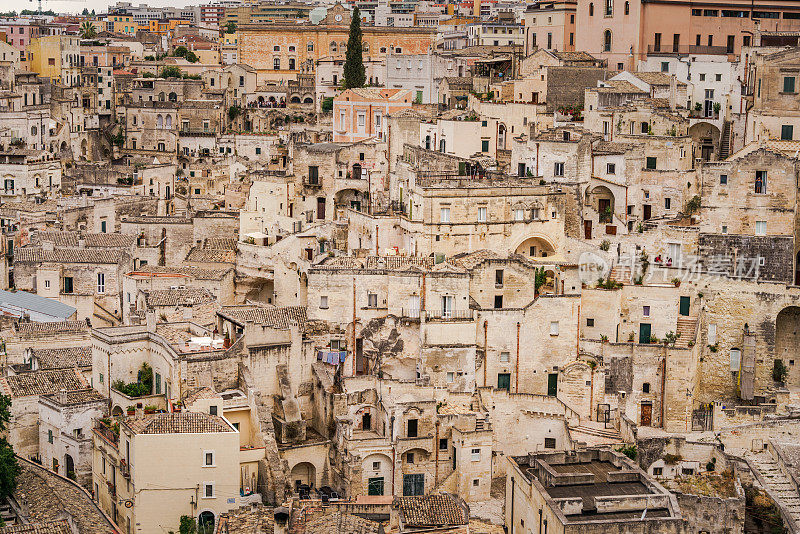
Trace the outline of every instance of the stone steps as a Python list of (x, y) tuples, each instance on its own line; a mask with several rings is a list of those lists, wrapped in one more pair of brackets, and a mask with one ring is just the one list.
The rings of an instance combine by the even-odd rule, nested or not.
[(783, 473), (775, 460), (769, 452), (760, 452), (750, 457), (751, 463), (761, 476), (767, 489), (777, 498), (779, 502), (788, 512), (796, 524), (800, 524), (800, 494), (792, 481)]
[(571, 432), (581, 433), (589, 435), (622, 441), (621, 436), (618, 431), (614, 430), (597, 428), (580, 425), (573, 427), (569, 427)]
[(696, 317), (688, 317), (682, 316), (677, 319), (676, 334), (681, 335), (677, 339), (675, 345), (678, 347), (688, 347), (689, 341), (694, 341), (696, 329), (697, 319)]
[(623, 284), (631, 284), (631, 269), (629, 266), (615, 265), (611, 270), (609, 274), (609, 279)]

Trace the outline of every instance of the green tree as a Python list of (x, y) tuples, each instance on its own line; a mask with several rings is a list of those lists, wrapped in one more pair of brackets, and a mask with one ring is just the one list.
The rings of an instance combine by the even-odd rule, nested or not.
[(366, 80), (365, 69), (363, 62), (363, 55), (362, 34), (359, 8), (355, 7), (353, 11), (349, 32), (349, 38), (347, 46), (346, 57), (343, 71), (343, 78), (344, 88), (346, 89), (364, 86)]
[(179, 530), (180, 534), (196, 534), (197, 530), (196, 522), (194, 518), (190, 516), (183, 515), (180, 519)]
[(89, 15), (89, 11), (88, 8), (84, 8), (82, 12), (82, 15), (85, 16)]
[(87, 39), (95, 38), (97, 34), (96, 29), (92, 22), (88, 21), (84, 21), (80, 27), (80, 34), (82, 38)]
[(235, 22), (231, 21), (225, 25), (225, 33), (230, 34), (232, 34), (236, 32), (237, 28), (237, 26)]
[(165, 78), (182, 78), (182, 72), (179, 67), (175, 66), (165, 66), (161, 72), (160, 77)]
[(198, 56), (192, 51), (190, 51), (186, 53), (185, 59), (191, 63), (195, 63), (199, 61), (199, 60)]
[(186, 57), (189, 51), (188, 51), (187, 47), (183, 46), (179, 46), (174, 50), (173, 55), (173, 56), (178, 57)]
[[(20, 468), (11, 446), (8, 442), (5, 437), (0, 437), (0, 501), (11, 495), (16, 488), (17, 481), (16, 480), (20, 472)], [(0, 434), (4, 433), (10, 418), (11, 397), (0, 395)]]
[(230, 121), (233, 121), (240, 115), (241, 109), (238, 105), (234, 105), (229, 107), (228, 112), (228, 116)]

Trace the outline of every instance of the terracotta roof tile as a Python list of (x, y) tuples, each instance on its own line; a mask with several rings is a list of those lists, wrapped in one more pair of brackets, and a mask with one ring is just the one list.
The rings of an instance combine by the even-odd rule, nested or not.
[(360, 534), (378, 534), (381, 530), (381, 524), (352, 514), (338, 512), (322, 516), (308, 522), (305, 526), (305, 534), (328, 534), (337, 533)]
[(59, 334), (67, 334), (88, 332), (88, 324), (84, 321), (63, 321), (61, 322), (35, 322), (17, 323), (14, 328), (19, 335), (36, 335)]
[(0, 391), (12, 397), (20, 397), (56, 393), (62, 390), (74, 390), (87, 388), (88, 384), (80, 372), (76, 369), (58, 369), (34, 371), (0, 378)]
[(97, 264), (114, 264), (119, 263), (123, 255), (122, 251), (118, 250), (96, 249), (92, 248), (80, 249), (61, 248), (52, 250), (45, 250), (40, 248), (24, 247), (16, 249), (14, 259), (15, 263), (74, 263)]
[(162, 413), (145, 415), (142, 417), (125, 419), (124, 423), (136, 434), (167, 434), (236, 432), (221, 417), (204, 413), (194, 412), (180, 412), (176, 413)]
[(41, 369), (57, 369), (77, 367), (91, 367), (92, 363), (92, 352), (91, 347), (65, 347), (60, 348), (32, 349), (32, 354), (39, 362)]
[(76, 390), (44, 395), (41, 397), (49, 400), (54, 403), (63, 406), (73, 406), (87, 403), (98, 402), (106, 402), (107, 398), (92, 388), (88, 388), (86, 389)]
[(236, 255), (236, 250), (214, 249), (205, 249), (193, 247), (188, 254), (186, 260), (187, 262), (210, 263), (235, 263)]
[(307, 307), (303, 306), (278, 307), (258, 306), (230, 306), (224, 308), (218, 313), (223, 316), (242, 324), (252, 322), (259, 325), (275, 327), (281, 329), (288, 329), (291, 324), (298, 324), (302, 329), (307, 320)]
[(214, 297), (207, 289), (199, 288), (187, 288), (185, 289), (153, 290), (147, 290), (143, 291), (146, 301), (147, 307), (160, 306), (192, 306), (216, 301)]
[(2, 529), (2, 534), (74, 534), (67, 520), (62, 520), (49, 521), (18, 525), (9, 525)]
[(407, 525), (421, 526), (458, 525), (468, 524), (469, 518), (469, 508), (454, 495), (444, 494), (433, 494), (425, 496), (397, 497), (392, 505), (399, 509), (403, 522)]
[(188, 265), (178, 266), (158, 266), (149, 264), (140, 267), (136, 272), (151, 273), (179, 274), (193, 277), (200, 280), (221, 280), (232, 268), (216, 269), (207, 269)]

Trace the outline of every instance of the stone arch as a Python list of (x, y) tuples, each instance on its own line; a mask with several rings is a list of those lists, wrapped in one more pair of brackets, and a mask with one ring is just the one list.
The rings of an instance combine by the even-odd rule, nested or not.
[(531, 234), (524, 238), (514, 247), (515, 253), (530, 257), (548, 257), (555, 254), (556, 248), (551, 239), (543, 234)]
[(378, 427), (377, 423), (378, 411), (374, 405), (364, 405), (355, 412), (354, 430), (373, 431)]
[(692, 142), (698, 152), (694, 155), (706, 161), (718, 158), (719, 154), (721, 135), (720, 129), (711, 122), (701, 121), (693, 125), (688, 129), (688, 133), (692, 138)]
[(307, 462), (300, 462), (293, 466), (291, 470), (290, 479), (293, 489), (297, 492), (302, 486), (315, 487), (316, 485), (316, 468), (313, 463)]
[(800, 363), (800, 312), (800, 307), (796, 306), (788, 306), (780, 311), (776, 316), (775, 325), (775, 351), (774, 358), (782, 360), (788, 371), (785, 381), (787, 385), (797, 385), (800, 381), (800, 371), (795, 370)]
[(295, 104), (299, 104), (301, 103), (301, 99), (299, 96), (295, 95), (291, 97), (290, 102), (290, 103)]
[(612, 33), (610, 29), (605, 29), (603, 36), (603, 52), (610, 52), (612, 47)]
[(415, 465), (426, 462), (431, 452), (418, 446), (413, 446), (403, 452), (401, 456), (401, 459), (404, 465)]
[(215, 531), (216, 517), (213, 511), (209, 510), (204, 510), (199, 513), (198, 518), (198, 525), (197, 534), (214, 534)]
[(503, 123), (498, 123), (497, 145), (498, 149), (504, 150), (506, 146), (507, 128)]
[(164, 125), (164, 120), (162, 115), (160, 114), (158, 114), (156, 118), (156, 128), (158, 129), (162, 129)]
[(168, 96), (168, 100), (171, 102), (177, 102), (177, 94), (174, 92), (170, 92)]
[(124, 415), (123, 414), (123, 409), (119, 405), (115, 405), (112, 410), (111, 415), (115, 417)]
[(165, 94), (163, 91), (159, 93), (158, 97), (158, 101), (163, 102), (165, 101)]
[(309, 95), (308, 95), (303, 98), (303, 103), (306, 104), (313, 104), (313, 97), (312, 97)]
[(613, 192), (607, 187), (603, 185), (598, 185), (591, 189), (587, 188), (586, 192), (587, 198), (587, 204), (598, 213), (600, 223), (612, 223), (615, 210), (615, 198)]

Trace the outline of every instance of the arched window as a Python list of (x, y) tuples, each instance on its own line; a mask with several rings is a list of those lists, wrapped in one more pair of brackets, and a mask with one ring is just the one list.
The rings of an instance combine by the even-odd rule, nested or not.
[(362, 45), (362, 53), (368, 53), (369, 51), (369, 44), (365, 42), (363, 42)]
[(425, 148), (426, 150), (430, 150), (431, 148), (431, 137), (430, 135), (426, 135), (425, 140)]
[(314, 48), (314, 43), (310, 41), (307, 44), (307, 51), (309, 52), (313, 52)]
[(335, 42), (331, 42), (330, 45), (330, 52), (333, 53), (337, 53), (338, 49), (338, 47), (336, 43)]
[(162, 129), (163, 127), (163, 116), (160, 114), (158, 114), (156, 120), (156, 128), (158, 129)]
[(612, 39), (612, 34), (610, 30), (606, 30), (604, 33), (604, 38), (603, 51), (605, 52), (609, 52), (611, 51)]
[(626, 1), (624, 5), (624, 13), (625, 15), (629, 15), (630, 9), (630, 2), (628, 1)]
[(590, 3), (589, 6), (589, 16), (593, 16), (594, 12), (594, 7), (593, 3)]
[(31, 129), (31, 134), (32, 136), (36, 136), (38, 131), (36, 126), (32, 126)]
[(172, 117), (171, 115), (167, 115), (165, 121), (165, 125), (166, 129), (171, 129), (172, 127)]
[(612, 16), (613, 14), (613, 0), (606, 0), (605, 5), (605, 15), (608, 16)]
[(177, 102), (177, 94), (174, 92), (170, 92), (168, 97), (170, 102)]
[(165, 94), (164, 92), (160, 92), (158, 96), (158, 100), (162, 102), (165, 101)]
[(440, 148), (440, 152), (445, 153), (446, 151), (446, 143), (445, 139), (440, 139), (439, 148)]

